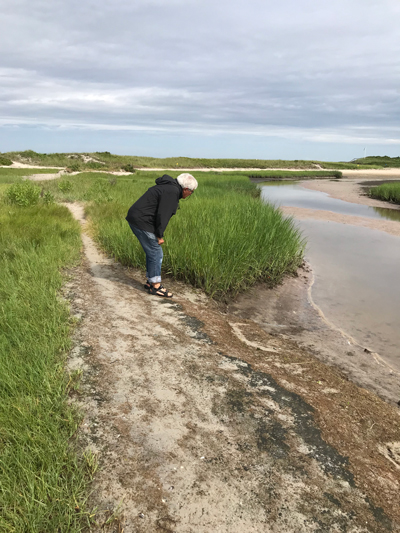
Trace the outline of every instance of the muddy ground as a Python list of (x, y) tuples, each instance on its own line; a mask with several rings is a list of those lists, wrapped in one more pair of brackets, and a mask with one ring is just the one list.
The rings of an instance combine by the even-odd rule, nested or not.
[[(143, 273), (125, 268), (102, 256), (85, 230), (83, 207), (76, 204), (69, 206), (84, 225), (82, 265), (72, 271), (64, 292), (79, 323), (69, 366), (82, 372), (81, 387), (71, 400), (80, 405), (85, 415), (80, 434), (81, 447), (92, 449), (100, 461), (89, 505), (97, 508), (96, 522), (90, 531), (206, 533), (213, 532), (375, 532), (400, 531), (400, 437), (397, 377), (381, 362), (357, 346), (349, 346), (347, 338), (324, 321), (307, 297), (313, 274), (306, 267), (294, 278), (272, 292), (260, 287), (240, 301), (227, 305), (210, 301), (200, 292), (169, 279), (167, 286), (176, 294), (172, 301), (151, 296), (143, 289)], [(308, 331), (295, 317), (299, 313), (311, 321)], [(363, 357), (364, 377), (357, 379), (358, 357)], [(313, 330), (318, 333), (319, 342), (304, 341)]]

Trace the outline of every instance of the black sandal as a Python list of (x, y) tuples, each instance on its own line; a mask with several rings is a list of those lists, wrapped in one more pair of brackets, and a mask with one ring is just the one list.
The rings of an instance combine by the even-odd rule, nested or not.
[(151, 285), (148, 280), (145, 285), (144, 283), (144, 289), (147, 289), (145, 290), (150, 291)]
[(162, 297), (171, 298), (173, 297), (173, 294), (169, 292), (166, 288), (161, 285), (157, 288), (156, 288), (153, 286), (150, 287), (149, 292), (150, 294), (155, 295)]

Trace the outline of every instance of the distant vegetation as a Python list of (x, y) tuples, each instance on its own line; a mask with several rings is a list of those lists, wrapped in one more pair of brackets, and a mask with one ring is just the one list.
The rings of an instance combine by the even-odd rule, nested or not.
[(368, 193), (370, 197), (386, 201), (395, 203), (400, 204), (400, 183), (399, 182), (395, 183), (388, 183), (375, 187), (371, 188)]
[(114, 155), (109, 152), (40, 154), (31, 150), (19, 152), (10, 152), (2, 154), (6, 159), (30, 164), (68, 168), (72, 171), (99, 170), (119, 170), (124, 169), (132, 173), (138, 168), (173, 168), (178, 170), (184, 168), (222, 169), (226, 168), (263, 169), (288, 169), (299, 170), (350, 169), (370, 168), (374, 166), (381, 168), (385, 166), (399, 166), (398, 158), (368, 158), (346, 162), (324, 162), (313, 160), (308, 161), (302, 160), (290, 160), (234, 159), (213, 159), (180, 157), (160, 158)]
[(393, 168), (400, 168), (400, 157), (378, 156), (369, 156), (365, 158), (361, 158), (353, 160), (352, 163), (357, 164), (364, 166), (382, 167)]
[(319, 178), (323, 177), (326, 178), (330, 177), (338, 179), (342, 177), (342, 172), (333, 170), (321, 171), (312, 170), (306, 171), (295, 171), (273, 170), (268, 171), (264, 171), (255, 173), (247, 173), (247, 176), (252, 179), (256, 179), (259, 180), (264, 178), (267, 180), (275, 179), (279, 180), (284, 179), (300, 179)]
[(12, 164), (12, 160), (0, 154), (0, 165), (5, 166), (13, 165)]

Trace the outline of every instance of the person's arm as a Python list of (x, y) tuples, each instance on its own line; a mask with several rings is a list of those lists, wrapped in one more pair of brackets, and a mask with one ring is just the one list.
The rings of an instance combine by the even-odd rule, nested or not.
[(165, 191), (160, 194), (159, 202), (158, 204), (156, 216), (156, 237), (163, 240), (163, 235), (165, 230), (172, 215), (175, 214), (179, 201), (177, 194), (173, 191)]

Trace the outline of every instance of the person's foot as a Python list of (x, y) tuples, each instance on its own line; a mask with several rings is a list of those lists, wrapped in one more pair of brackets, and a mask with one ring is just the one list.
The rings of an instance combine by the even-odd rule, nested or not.
[(173, 294), (170, 292), (160, 284), (152, 284), (149, 290), (149, 293), (153, 295), (157, 295), (157, 296), (169, 298), (173, 297)]
[(151, 286), (150, 282), (148, 281), (146, 281), (145, 285), (144, 283), (144, 288), (148, 291), (150, 290)]

